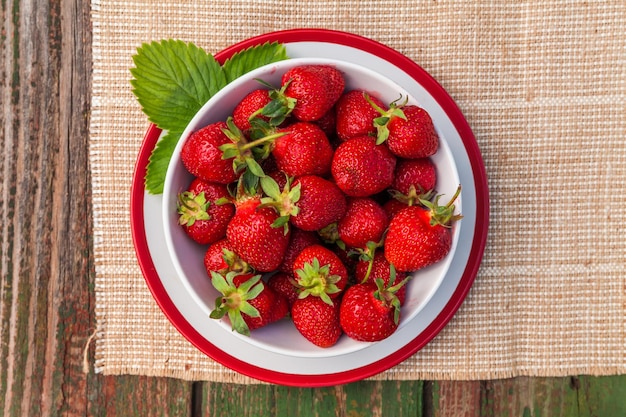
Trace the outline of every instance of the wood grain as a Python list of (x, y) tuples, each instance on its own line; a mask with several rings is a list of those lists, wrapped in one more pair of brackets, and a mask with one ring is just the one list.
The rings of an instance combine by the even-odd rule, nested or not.
[[(89, 109), (91, 96), (91, 32), (88, 1), (24, 1), (2, 2), (0, 60), (2, 77), (0, 88), (2, 143), (2, 189), (0, 195), (0, 218), (2, 230), (2, 250), (0, 298), (0, 413), (5, 416), (166, 415), (188, 415), (190, 408), (190, 383), (134, 377), (104, 377), (83, 373), (83, 349), (94, 328), (94, 279), (88, 146)], [(156, 393), (168, 405), (153, 401)]]
[(626, 377), (518, 378), (508, 380), (473, 382), (369, 381), (317, 389), (259, 385), (244, 386), (137, 376), (106, 376), (83, 372), (83, 354), (87, 345), (88, 360), (93, 358), (94, 346), (86, 344), (95, 327), (94, 307), (95, 303), (88, 137), (91, 90), (91, 32), (88, 0), (15, 0), (0, 2), (0, 163), (0, 215), (1, 241), (0, 284), (0, 413), (4, 416), (393, 416), (626, 416)]

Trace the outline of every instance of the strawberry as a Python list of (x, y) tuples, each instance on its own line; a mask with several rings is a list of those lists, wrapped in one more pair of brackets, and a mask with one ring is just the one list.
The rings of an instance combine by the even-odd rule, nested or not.
[(177, 210), (179, 215), (179, 223), (190, 237), (199, 244), (208, 244), (216, 241), (225, 236), (226, 229), (227, 225), (234, 213), (234, 206), (228, 202), (224, 204), (217, 203), (218, 200), (228, 200), (230, 195), (225, 185), (207, 182), (195, 177), (186, 191), (179, 194)]
[(414, 271), (433, 264), (441, 260), (449, 253), (452, 241), (451, 228), (452, 223), (460, 219), (461, 215), (454, 214), (455, 208), (453, 203), (460, 193), (460, 186), (453, 197), (446, 206), (439, 206), (438, 201), (441, 196), (437, 196), (432, 203), (421, 199), (421, 203), (426, 207), (416, 206), (408, 206), (399, 212), (391, 219), (385, 240), (384, 253), (386, 258), (400, 271)]
[(305, 338), (317, 346), (324, 348), (330, 347), (336, 344), (342, 333), (339, 320), (339, 302), (336, 300), (328, 304), (318, 297), (308, 296), (308, 297), (296, 300), (292, 306), (291, 311), (291, 317), (296, 328)]
[[(373, 282), (368, 282), (351, 286), (345, 293), (340, 306), (340, 325), (342, 329), (350, 338), (360, 341), (372, 342), (382, 340), (394, 333), (398, 326), (400, 317), (400, 303), (396, 294), (398, 290), (404, 286), (406, 279), (398, 284), (388, 288), (380, 278)], [(395, 282), (395, 271), (392, 270), (391, 275)]]
[(300, 295), (300, 299), (310, 295), (319, 297), (324, 301), (330, 304), (332, 298), (338, 298), (347, 285), (348, 277), (346, 268), (337, 255), (329, 249), (321, 245), (311, 245), (302, 250), (295, 260), (293, 267), (293, 274), (301, 290)]
[[(394, 282), (390, 283), (391, 271), (391, 265), (384, 255), (383, 251), (376, 251), (373, 258), (361, 260), (357, 261), (355, 272), (355, 278), (358, 283), (373, 282), (378, 278), (382, 279), (385, 286), (395, 285), (398, 284), (406, 278), (406, 273), (398, 271), (396, 272)], [(406, 293), (406, 287), (402, 286), (397, 292), (396, 295), (400, 301), (400, 305), (404, 304)]]
[(268, 122), (269, 118), (259, 113), (267, 104), (271, 102), (270, 91), (266, 89), (256, 89), (245, 96), (235, 107), (232, 114), (234, 124), (244, 133), (249, 131), (252, 127), (250, 123), (250, 118), (256, 116)]
[(354, 248), (365, 248), (368, 242), (379, 242), (382, 238), (385, 231), (389, 223), (388, 215), (381, 206), (371, 198), (364, 197), (362, 198), (353, 198), (349, 199), (346, 213), (342, 219), (337, 223), (337, 231), (341, 240), (348, 246)]
[(389, 190), (393, 198), (409, 205), (419, 204), (419, 199), (428, 199), (434, 191), (436, 183), (436, 167), (430, 158), (421, 158), (417, 159), (398, 159), (394, 176), (394, 180)]
[(355, 197), (365, 197), (381, 192), (390, 186), (393, 180), (396, 163), (396, 159), (387, 148), (385, 144), (377, 145), (375, 139), (369, 136), (358, 136), (343, 142), (336, 150), (332, 159), (331, 172), (336, 184), (345, 194)]
[(261, 281), (261, 275), (256, 275), (239, 283), (234, 283), (238, 273), (231, 272), (224, 276), (212, 271), (211, 276), (211, 283), (222, 295), (216, 298), (215, 309), (211, 312), (210, 317), (218, 320), (227, 315), (231, 323), (233, 330), (245, 335), (249, 335), (251, 331), (267, 325), (284, 317), (288, 314), (289, 310), (286, 298), (276, 293)]
[(407, 203), (397, 200), (399, 199), (392, 198), (384, 203), (382, 207), (385, 211), (390, 219), (395, 216), (398, 212), (407, 207), (408, 205)]
[(278, 218), (278, 214), (271, 208), (262, 208), (258, 206), (262, 203), (258, 197), (250, 197), (236, 202), (236, 211), (227, 228), (226, 235), (234, 251), (245, 261), (257, 271), (266, 272), (276, 270), (282, 262), (290, 237), (289, 232), (285, 233), (284, 228), (272, 226)]
[(389, 148), (392, 153), (400, 157), (409, 159), (424, 158), (435, 154), (439, 146), (439, 138), (431, 118), (427, 111), (420, 107), (415, 105), (405, 105), (401, 109), (405, 117), (391, 116), (387, 124), (388, 133), (387, 142)]
[(324, 175), (329, 172), (333, 154), (333, 149), (327, 137), (319, 126), (312, 123), (304, 122), (297, 122), (286, 127), (277, 130), (277, 134), (284, 134), (274, 140), (272, 154), (276, 162), (277, 167), (288, 176), (315, 175)]
[(293, 262), (303, 249), (314, 244), (319, 244), (320, 241), (316, 233), (310, 231), (306, 231), (296, 228), (292, 228), (291, 233), (290, 242), (287, 248), (281, 264), (278, 269), (283, 272), (289, 273), (293, 273)]
[(319, 126), (329, 139), (330, 140), (336, 136), (336, 117), (335, 108), (333, 107), (328, 111), (319, 119), (315, 120), (313, 123)]
[(314, 231), (321, 229), (341, 219), (345, 214), (347, 207), (346, 198), (340, 189), (332, 182), (316, 175), (306, 175), (298, 178), (294, 181), (294, 185), (300, 185), (300, 197), (296, 204), (299, 209), (298, 214), (290, 218), (291, 223), (295, 226), (303, 230)]
[(267, 281), (267, 285), (271, 288), (277, 293), (283, 295), (287, 299), (289, 306), (292, 306), (293, 304), (298, 298), (300, 290), (296, 284), (295, 280), (290, 273), (279, 271), (269, 277)]
[(222, 184), (227, 184), (236, 180), (238, 175), (233, 168), (233, 158), (224, 159), (222, 150), (219, 148), (223, 145), (232, 143), (223, 130), (227, 128), (226, 122), (217, 122), (192, 133), (185, 141), (180, 154), (181, 161), (187, 170), (196, 177), (198, 177), (208, 182), (214, 182)]
[(251, 269), (248, 264), (244, 261), (234, 252), (230, 243), (226, 238), (224, 238), (209, 245), (205, 253), (204, 262), (204, 266), (210, 276), (212, 271), (225, 275), (229, 272), (236, 272), (240, 274), (249, 273)]
[[(375, 136), (377, 131), (373, 121), (381, 114), (366, 100), (367, 92), (360, 90), (351, 90), (342, 95), (336, 105), (336, 127), (337, 135), (341, 141), (345, 141), (353, 137), (362, 136)], [(385, 107), (381, 100), (375, 96), (369, 95), (370, 100), (377, 104), (381, 109)]]
[(418, 192), (424, 192), (432, 190), (435, 188), (437, 177), (435, 165), (430, 158), (421, 158), (417, 159), (399, 159), (396, 166), (394, 180), (390, 187), (406, 195), (410, 193), (412, 188)]
[(341, 72), (332, 66), (324, 65), (303, 65), (292, 68), (284, 73), (281, 79), (281, 85), (283, 86), (285, 96), (295, 99), (296, 103), (292, 113), (294, 117), (301, 121), (314, 121), (320, 119), (332, 108), (343, 92), (345, 85), (345, 81)]

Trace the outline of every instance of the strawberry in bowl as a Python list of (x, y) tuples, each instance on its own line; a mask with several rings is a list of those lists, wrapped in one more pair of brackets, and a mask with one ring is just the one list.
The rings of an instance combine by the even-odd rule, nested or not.
[[(461, 217), (461, 199), (458, 176), (452, 154), (424, 108), (398, 85), (378, 73), (355, 64), (331, 59), (297, 58), (266, 65), (236, 79), (212, 97), (187, 126), (170, 160), (163, 191), (163, 220), (166, 244), (179, 278), (206, 314), (207, 320), (219, 320), (223, 328), (264, 349), (296, 357), (335, 356), (366, 348), (369, 343), (383, 341), (416, 318), (445, 278), (456, 246)], [(227, 189), (229, 193), (211, 201), (214, 209), (228, 207), (226, 220), (207, 242), (191, 239), (180, 219), (180, 199), (197, 179)], [(223, 262), (216, 258), (214, 242), (221, 244)], [(358, 335), (358, 328), (370, 328), (368, 336)], [(368, 315), (352, 314), (362, 308), (372, 312)], [(208, 211), (200, 221), (209, 222), (212, 218)], [(204, 262), (210, 250), (212, 262)], [(270, 311), (273, 304), (281, 311)]]

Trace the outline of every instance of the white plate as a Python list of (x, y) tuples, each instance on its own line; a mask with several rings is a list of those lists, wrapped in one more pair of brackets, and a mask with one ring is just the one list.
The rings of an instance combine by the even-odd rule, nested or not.
[[(304, 29), (271, 33), (242, 42), (216, 55), (221, 60), (246, 47), (269, 41), (278, 41), (284, 43), (291, 58), (309, 57), (337, 59), (362, 65), (381, 73), (405, 88), (430, 114), (440, 134), (444, 137), (455, 161), (462, 188), (463, 220), (457, 224), (456, 250), (449, 262), (447, 274), (433, 295), (414, 316), (404, 321), (395, 333), (383, 341), (364, 345), (361, 349), (337, 356), (315, 356), (297, 357), (279, 352), (271, 352), (258, 345), (252, 344), (238, 333), (226, 332), (219, 321), (209, 319), (203, 306), (195, 302), (184, 285), (177, 277), (177, 273), (164, 245), (164, 232), (162, 224), (162, 197), (150, 195), (143, 191), (143, 180), (147, 159), (161, 132), (153, 126), (147, 133), (138, 160), (133, 184), (131, 214), (136, 251), (143, 273), (156, 301), (170, 320), (184, 336), (203, 352), (224, 365), (254, 378), (285, 385), (308, 386), (334, 385), (365, 378), (395, 365), (416, 352), (432, 339), (447, 323), (463, 301), (473, 281), (482, 257), (487, 234), (488, 196), (484, 168), (476, 142), (467, 123), (449, 95), (422, 69), (407, 58), (392, 49), (368, 39), (341, 32)], [(419, 285), (417, 280), (410, 285)]]

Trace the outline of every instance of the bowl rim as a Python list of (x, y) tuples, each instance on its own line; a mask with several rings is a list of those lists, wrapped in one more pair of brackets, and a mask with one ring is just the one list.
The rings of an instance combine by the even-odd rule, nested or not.
[[(262, 66), (234, 80), (210, 98), (198, 111), (188, 124), (174, 150), (168, 167), (163, 190), (162, 217), (165, 233), (165, 245), (178, 276), (194, 301), (208, 316), (212, 309), (209, 303), (218, 295), (217, 291), (211, 299), (199, 294), (193, 282), (194, 273), (190, 274), (183, 260), (188, 251), (174, 243), (174, 233), (179, 237), (178, 242), (184, 240), (183, 244), (195, 247), (186, 237), (175, 219), (174, 208), (181, 185), (173, 186), (173, 181), (183, 175), (193, 178), (183, 167), (180, 160), (181, 149), (192, 133), (212, 123), (223, 121), (221, 116), (214, 116), (210, 113), (217, 108), (218, 113), (227, 107), (221, 105), (222, 101), (243, 85), (247, 89), (254, 88), (254, 80), (270, 76), (278, 77), (288, 69), (303, 65), (328, 65), (340, 69), (346, 76), (347, 84), (350, 84), (350, 73), (359, 72), (359, 77), (365, 76), (378, 81), (378, 86), (388, 92), (390, 98), (396, 99), (398, 93), (407, 98), (409, 104), (418, 104), (418, 100), (401, 86), (384, 75), (359, 64), (337, 59), (304, 57), (302, 58), (291, 58)], [(430, 275), (421, 279), (420, 284), (412, 283), (407, 295), (407, 302), (403, 309), (399, 328), (403, 327), (413, 320), (432, 298), (445, 278), (457, 246), (459, 230), (455, 225), (453, 232), (453, 244), (450, 252), (443, 261), (436, 266), (436, 273), (431, 273), (432, 269), (420, 271), (420, 275)], [(259, 338), (260, 332), (256, 331), (249, 336), (235, 336), (262, 349), (294, 357), (325, 358), (348, 354), (367, 348), (370, 344), (352, 340), (346, 341), (325, 349), (313, 347), (309, 350), (293, 349), (276, 342), (276, 338)], [(455, 185), (460, 182), (454, 159), (451, 154), (444, 136), (440, 134), (440, 149), (437, 156), (451, 162), (446, 174), (448, 183), (452, 177)], [(220, 324), (224, 331), (230, 332), (229, 324), (221, 319)], [(456, 201), (457, 208), (462, 211), (462, 195)], [(426, 287), (424, 294), (417, 290), (418, 285)], [(417, 300), (409, 301), (409, 294), (415, 294)]]

